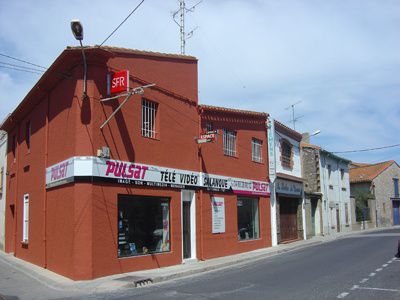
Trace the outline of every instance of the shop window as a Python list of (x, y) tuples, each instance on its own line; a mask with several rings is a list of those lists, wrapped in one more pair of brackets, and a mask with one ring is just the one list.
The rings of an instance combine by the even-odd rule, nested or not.
[(259, 204), (258, 198), (254, 198), (238, 197), (237, 202), (238, 229), (238, 240), (244, 240), (259, 239), (259, 217), (258, 208)]
[(230, 156), (237, 156), (236, 145), (236, 132), (230, 131), (226, 129), (224, 129), (223, 132), (223, 146), (224, 154)]
[(252, 140), (252, 161), (261, 163), (262, 161), (262, 141), (254, 138)]
[(122, 257), (142, 255), (166, 252), (170, 251), (170, 242), (169, 199), (160, 197), (134, 196), (121, 195), (118, 199), (118, 257)]
[(292, 155), (293, 147), (291, 143), (287, 140), (286, 139), (282, 139), (280, 143), (281, 149), (281, 163), (283, 167), (287, 168), (292, 169), (293, 165), (292, 160)]
[(29, 232), (29, 194), (25, 194), (23, 197), (23, 217), (22, 236), (23, 241), (21, 242), (26, 243), (28, 242)]
[(141, 130), (142, 136), (152, 138), (156, 138), (157, 136), (156, 125), (156, 121), (158, 106), (158, 104), (154, 102), (146, 100), (147, 99), (142, 99), (142, 126)]

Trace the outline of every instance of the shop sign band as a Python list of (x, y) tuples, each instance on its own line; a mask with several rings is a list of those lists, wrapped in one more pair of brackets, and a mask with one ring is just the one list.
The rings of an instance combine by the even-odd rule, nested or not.
[(168, 188), (177, 188), (181, 189), (190, 188), (204, 188), (208, 190), (225, 192), (229, 191), (239, 195), (252, 195), (269, 196), (269, 186), (267, 182), (236, 178), (198, 172), (130, 162), (93, 157), (74, 157), (49, 167), (46, 170), (46, 188), (50, 188), (72, 182), (84, 181), (97, 182), (109, 182), (118, 184)]

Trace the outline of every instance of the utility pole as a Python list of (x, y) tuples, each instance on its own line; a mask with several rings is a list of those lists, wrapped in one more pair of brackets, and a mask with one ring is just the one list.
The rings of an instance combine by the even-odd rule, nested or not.
[(292, 110), (292, 121), (290, 121), (293, 125), (293, 129), (296, 130), (295, 123), (300, 119), (304, 116), (303, 115), (301, 116), (295, 117), (295, 106), (303, 101), (299, 101), (297, 102), (293, 104), (292, 104), (286, 108), (284, 109), (287, 110), (291, 108)]
[[(193, 29), (188, 33), (186, 35), (185, 30), (185, 14), (188, 12), (194, 12), (195, 7), (200, 4), (202, 0), (190, 8), (186, 8), (185, 0), (178, 0), (180, 4), (180, 6), (179, 10), (175, 11), (173, 14), (173, 19), (175, 23), (179, 26), (180, 30), (180, 53), (184, 55), (185, 53), (186, 40), (192, 37), (193, 36), (193, 32), (197, 29), (197, 27)], [(180, 18), (179, 23), (175, 18), (179, 15)]]

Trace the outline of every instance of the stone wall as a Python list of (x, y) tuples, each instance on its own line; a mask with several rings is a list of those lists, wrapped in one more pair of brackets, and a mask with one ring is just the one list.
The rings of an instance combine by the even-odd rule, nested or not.
[(391, 226), (393, 223), (393, 211), (392, 200), (390, 199), (394, 197), (394, 189), (393, 178), (400, 178), (400, 168), (394, 163), (373, 180), (373, 189), (376, 201), (377, 219), (378, 227), (382, 227)]

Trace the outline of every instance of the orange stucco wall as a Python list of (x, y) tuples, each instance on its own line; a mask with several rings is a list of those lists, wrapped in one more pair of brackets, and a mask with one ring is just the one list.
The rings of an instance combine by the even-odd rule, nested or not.
[[(249, 123), (230, 120), (213, 120), (217, 128), (227, 127), (238, 132), (239, 154), (236, 158), (223, 156), (221, 137), (214, 143), (203, 144), (199, 155), (199, 147), (195, 141), (201, 127), (197, 103), (197, 61), (150, 56), (121, 54), (110, 59), (106, 62), (89, 58), (88, 85), (89, 100), (82, 100), (82, 68), (72, 59), (64, 64), (71, 64), (70, 76), (62, 79), (52, 86), (46, 86), (40, 100), (18, 120), (9, 132), (10, 150), (13, 135), (17, 137), (16, 161), (9, 150), (8, 154), (7, 198), (6, 217), (6, 252), (13, 252), (18, 257), (76, 280), (89, 279), (117, 273), (174, 265), (182, 262), (181, 196), (180, 189), (163, 189), (100, 183), (72, 183), (45, 190), (45, 168), (74, 156), (96, 156), (96, 150), (104, 146), (110, 147), (111, 159), (127, 161), (263, 181), (267, 179), (266, 138), (263, 122)], [(167, 253), (117, 259), (117, 206), (119, 194), (169, 197), (170, 201), (170, 221), (171, 251)], [(269, 198), (259, 197), (260, 238), (253, 241), (239, 242), (237, 238), (237, 225), (236, 196), (229, 192), (215, 194), (225, 198), (226, 233), (216, 235), (211, 232), (211, 193), (196, 191), (196, 216), (197, 256), (200, 260), (252, 250), (270, 245)], [(141, 95), (134, 95), (106, 126), (100, 131), (100, 127), (124, 98), (101, 104), (100, 99), (106, 97), (106, 73), (127, 68), (131, 73), (131, 87), (154, 82), (157, 87), (146, 89), (144, 97), (158, 104), (157, 127), (157, 137), (153, 139), (141, 137)], [(22, 206), (24, 193), (30, 194), (29, 235), (29, 244), (22, 244)], [(265, 146), (263, 163), (251, 162), (251, 137), (261, 139)], [(32, 125), (31, 150), (27, 151), (25, 139), (25, 123), (29, 120)]]

